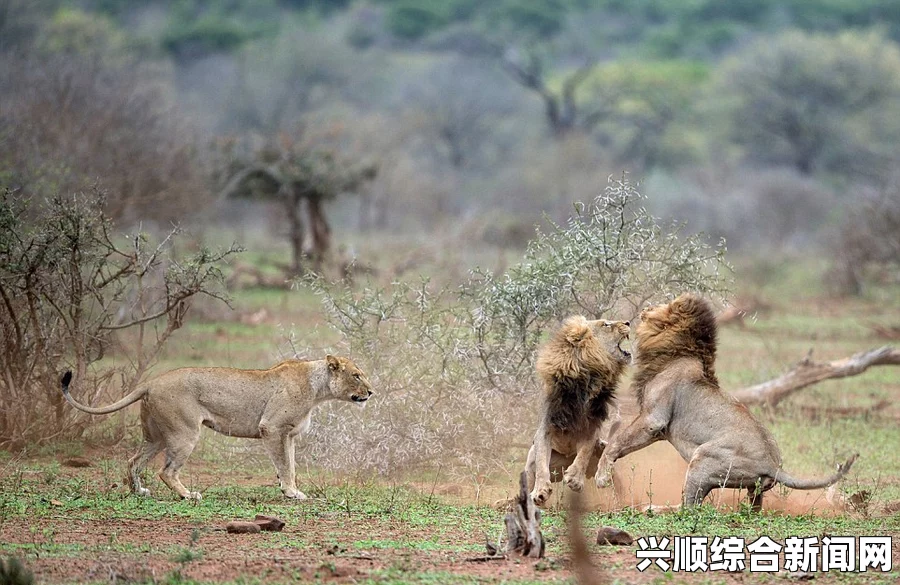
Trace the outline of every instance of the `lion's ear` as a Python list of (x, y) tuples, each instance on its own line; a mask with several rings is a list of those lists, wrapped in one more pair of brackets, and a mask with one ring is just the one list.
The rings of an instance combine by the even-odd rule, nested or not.
[(587, 341), (594, 337), (590, 327), (585, 325), (574, 328), (567, 332), (566, 339), (570, 344), (576, 347), (580, 347)]
[(329, 370), (336, 371), (340, 369), (340, 361), (334, 356), (330, 354), (326, 356), (326, 360)]

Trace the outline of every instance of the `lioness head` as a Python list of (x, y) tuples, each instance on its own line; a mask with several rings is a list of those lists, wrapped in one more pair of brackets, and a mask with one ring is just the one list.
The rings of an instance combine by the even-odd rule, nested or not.
[(365, 374), (354, 362), (347, 358), (327, 355), (326, 361), (330, 376), (329, 385), (332, 394), (338, 398), (362, 405), (372, 396), (371, 384)]

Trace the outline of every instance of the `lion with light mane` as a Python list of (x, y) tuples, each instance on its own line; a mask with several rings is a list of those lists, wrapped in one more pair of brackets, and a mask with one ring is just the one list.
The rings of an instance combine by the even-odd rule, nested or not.
[(616, 460), (660, 440), (668, 440), (688, 464), (683, 490), (683, 505), (689, 506), (699, 505), (713, 488), (747, 489), (753, 509), (761, 510), (763, 494), (779, 483), (791, 488), (806, 490), (827, 487), (841, 479), (849, 470), (858, 455), (853, 455), (830, 476), (818, 479), (797, 479), (783, 469), (781, 455), (773, 436), (743, 405), (720, 389), (715, 370), (717, 334), (715, 317), (708, 302), (694, 294), (685, 294), (667, 304), (643, 310), (635, 335), (634, 352), (635, 373), (632, 384), (640, 411), (635, 420), (613, 437), (602, 455), (597, 473), (597, 483), (601, 488), (609, 484), (612, 467)]
[(571, 490), (581, 492), (585, 477), (593, 474), (605, 445), (601, 435), (601, 427), (610, 417), (610, 410), (614, 405), (614, 393), (620, 376), (632, 356), (620, 346), (629, 336), (629, 322), (598, 320), (588, 320), (580, 315), (568, 317), (538, 353), (536, 367), (543, 389), (540, 421), (526, 464), (526, 474), (532, 498), (537, 505), (546, 505), (552, 492), (551, 482), (562, 479)]
[(343, 400), (363, 405), (372, 396), (371, 385), (365, 374), (350, 359), (328, 355), (325, 359), (309, 361), (287, 360), (267, 370), (247, 370), (232, 368), (183, 368), (170, 371), (144, 383), (135, 390), (112, 405), (96, 408), (81, 405), (69, 395), (72, 372), (66, 372), (61, 381), (63, 395), (73, 407), (91, 414), (109, 414), (141, 400), (141, 418), (144, 442), (137, 453), (130, 459), (128, 479), (133, 492), (149, 496), (149, 490), (141, 486), (140, 472), (159, 451), (165, 451), (165, 464), (159, 475), (164, 483), (183, 498), (200, 500), (201, 494), (187, 490), (179, 478), (179, 472), (197, 444), (203, 425), (227, 436), (262, 439), (275, 468), (282, 492), (288, 498), (307, 499), (295, 484), (295, 439), (310, 428), (312, 408), (327, 400)]

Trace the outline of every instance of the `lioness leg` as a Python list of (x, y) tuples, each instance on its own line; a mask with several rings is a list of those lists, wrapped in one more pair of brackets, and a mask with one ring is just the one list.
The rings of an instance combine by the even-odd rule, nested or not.
[(166, 462), (159, 476), (166, 485), (185, 499), (201, 500), (203, 496), (198, 492), (191, 492), (183, 485), (179, 478), (180, 470), (191, 454), (200, 438), (200, 425), (195, 429), (186, 429), (174, 432), (167, 438), (166, 451)]
[(297, 489), (295, 476), (296, 472), (295, 467), (295, 445), (296, 435), (293, 431), (283, 437), (283, 443), (284, 455), (286, 466), (285, 471), (287, 476), (281, 480), (281, 489), (286, 497), (301, 500), (307, 499), (306, 495)]
[(261, 426), (261, 430), (265, 428), (262, 437), (264, 445), (276, 470), (280, 488), (286, 497), (300, 499), (306, 499), (306, 495), (297, 490), (295, 483), (294, 436), (287, 429), (272, 429)]
[(146, 436), (139, 450), (129, 461), (129, 469), (128, 478), (130, 487), (133, 492), (143, 496), (150, 496), (150, 490), (143, 487), (141, 483), (140, 474), (150, 460), (163, 449), (162, 441), (154, 442)]

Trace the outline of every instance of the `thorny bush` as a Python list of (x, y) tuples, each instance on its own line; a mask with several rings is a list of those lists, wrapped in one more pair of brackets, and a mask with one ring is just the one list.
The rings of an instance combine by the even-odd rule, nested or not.
[[(361, 286), (314, 277), (307, 281), (322, 299), (330, 324), (343, 334), (353, 355), (370, 370), (379, 395), (365, 413), (342, 420), (329, 413), (329, 424), (316, 426), (309, 453), (317, 463), (345, 469), (377, 468), (381, 470), (438, 463), (446, 469), (463, 469), (476, 475), (505, 457), (503, 447), (527, 445), (536, 414), (533, 360), (545, 332), (569, 314), (578, 313), (597, 318), (632, 319), (646, 302), (663, 300), (684, 291), (724, 296), (728, 284), (724, 242), (710, 247), (702, 235), (680, 235), (681, 224), (661, 225), (642, 205), (644, 197), (626, 177), (611, 179), (603, 193), (588, 204), (578, 204), (566, 226), (555, 225), (530, 243), (523, 261), (500, 275), (476, 269), (460, 287), (436, 287), (427, 277), (380, 286), (371, 282)], [(344, 450), (346, 444), (367, 445), (367, 449)]]
[[(170, 336), (183, 325), (192, 299), (200, 294), (222, 299), (220, 263), (238, 248), (215, 252), (202, 248), (187, 257), (175, 257), (171, 247), (180, 230), (174, 229), (154, 245), (148, 235), (117, 236), (104, 210), (104, 195), (96, 189), (90, 193), (55, 197), (38, 204), (7, 190), (0, 193), (0, 448), (16, 449), (57, 437), (80, 437), (90, 421), (89, 416), (66, 407), (59, 386), (59, 375), (68, 368), (74, 371), (73, 393), (88, 404), (114, 387), (126, 393), (136, 388)], [(110, 348), (115, 349), (118, 367), (100, 361)]]

